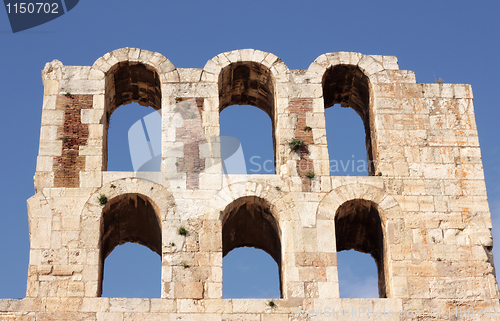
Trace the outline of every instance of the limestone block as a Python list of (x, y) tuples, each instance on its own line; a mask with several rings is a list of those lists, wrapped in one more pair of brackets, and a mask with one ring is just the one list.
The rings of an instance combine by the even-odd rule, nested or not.
[(318, 247), (318, 251), (322, 253), (330, 253), (336, 251), (335, 244), (332, 240), (335, 239), (335, 228), (332, 220), (323, 220), (317, 219), (317, 231)]
[(300, 217), (302, 224), (303, 227), (311, 227), (316, 225), (316, 212), (318, 205), (318, 203), (300, 202), (295, 202), (297, 214)]
[(44, 94), (45, 96), (52, 95), (58, 95), (60, 91), (60, 81), (58, 80), (44, 80)]
[(110, 298), (109, 301), (110, 306), (109, 309), (110, 312), (149, 312), (150, 308), (150, 299), (139, 299), (117, 298)]
[(284, 321), (289, 320), (289, 319), (288, 315), (284, 314), (263, 314), (262, 317), (262, 321)]
[(188, 299), (202, 299), (203, 297), (203, 283), (201, 282), (176, 282), (175, 285), (175, 297), (179, 299), (185, 298)]
[(42, 113), (43, 115), (43, 110), (54, 110), (56, 109), (56, 105), (57, 95), (55, 94), (51, 95), (44, 95), (43, 100), (42, 109)]
[(334, 282), (318, 282), (318, 287), (319, 297), (322, 298), (326, 299), (331, 298), (338, 298), (339, 296), (339, 287), (338, 283)]
[(181, 313), (201, 313), (205, 312), (205, 309), (203, 305), (199, 304), (199, 302), (197, 299), (196, 301), (192, 299), (180, 299), (178, 300), (177, 301), (177, 311)]
[(268, 68), (270, 68), (274, 65), (279, 61), (281, 61), (278, 57), (271, 53), (268, 53), (265, 57), (261, 62), (262, 64)]
[(97, 312), (96, 315), (97, 321), (123, 321), (123, 313), (121, 312)]
[(151, 299), (150, 302), (151, 306), (150, 309), (151, 313), (171, 313), (177, 311), (176, 305), (176, 301), (172, 300), (164, 299)]
[(375, 56), (368, 56), (364, 55), (360, 60), (358, 64), (359, 67), (369, 76), (383, 70), (382, 62), (380, 58), (380, 60), (374, 59)]
[(36, 171), (39, 172), (49, 172), (53, 170), (53, 161), (54, 157), (52, 156), (38, 156), (37, 159)]
[(387, 69), (399, 70), (398, 60), (397, 57), (393, 56), (384, 56), (382, 57), (383, 65), (384, 69), (389, 70)]
[(34, 217), (30, 219), (30, 229), (31, 235), (30, 240), (32, 248), (50, 248), (50, 242), (52, 229), (51, 228), (51, 218), (41, 217)]
[(93, 80), (85, 79), (64, 79), (60, 81), (60, 86), (59, 93), (64, 94), (68, 92), (72, 94), (104, 94), (105, 87), (105, 83), (104, 79), (99, 80), (91, 79)]
[(82, 124), (96, 124), (100, 123), (104, 116), (104, 110), (102, 109), (82, 109), (81, 112), (81, 120)]
[(231, 63), (233, 63), (237, 62), (242, 61), (241, 54), (240, 55), (240, 50), (235, 50), (233, 51), (232, 51), (224, 53), (224, 54)]
[(62, 311), (67, 312), (75, 312), (80, 310), (83, 300), (82, 298), (64, 298), (50, 297), (45, 300), (46, 309), (47, 311), (56, 312)]
[(446, 98), (453, 98), (454, 96), (453, 85), (451, 84), (441, 84), (440, 87), (441, 93), (441, 97)]
[(80, 187), (100, 187), (102, 184), (102, 178), (101, 171), (97, 171), (93, 170), (95, 171), (84, 171), (86, 172), (81, 171), (80, 174)]
[(64, 120), (64, 110), (59, 109), (55, 110), (47, 109), (42, 112), (42, 126), (55, 126), (57, 127), (62, 125)]
[(232, 299), (233, 311), (235, 313), (260, 313), (264, 311), (268, 305), (267, 306), (268, 300), (262, 299), (256, 299), (252, 300), (244, 299)]
[(183, 68), (178, 70), (179, 75), (180, 79), (180, 82), (199, 82), (201, 78), (202, 69), (187, 68)]
[(203, 69), (208, 73), (210, 73), (216, 75), (220, 72), (221, 68), (214, 60), (208, 60)]

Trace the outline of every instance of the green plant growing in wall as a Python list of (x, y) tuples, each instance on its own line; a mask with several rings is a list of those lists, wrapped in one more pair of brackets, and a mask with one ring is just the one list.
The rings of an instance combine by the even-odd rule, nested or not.
[(180, 235), (186, 236), (188, 232), (187, 232), (186, 228), (185, 228), (181, 226), (181, 227), (178, 228), (177, 233)]
[(311, 180), (315, 178), (315, 176), (314, 172), (310, 172), (305, 175), (305, 176)]
[(273, 309), (277, 307), (277, 305), (274, 301), (273, 299), (272, 299), (268, 301), (267, 305), (272, 308), (273, 308)]
[(66, 92), (65, 95), (66, 97), (71, 98), (72, 96), (73, 95), (69, 92)]
[(101, 205), (105, 205), (108, 201), (107, 197), (105, 195), (101, 194), (98, 198), (98, 200), (100, 204)]
[(290, 143), (289, 141), (289, 146), (292, 151), (295, 151), (299, 149), (303, 144), (303, 142), (297, 139), (293, 139)]
[(111, 184), (110, 187), (114, 189), (117, 187), (113, 184)]
[(175, 100), (176, 103), (178, 103), (182, 101), (182, 98), (180, 97), (176, 97)]
[(305, 126), (304, 129), (304, 131), (309, 132), (313, 129), (309, 126)]

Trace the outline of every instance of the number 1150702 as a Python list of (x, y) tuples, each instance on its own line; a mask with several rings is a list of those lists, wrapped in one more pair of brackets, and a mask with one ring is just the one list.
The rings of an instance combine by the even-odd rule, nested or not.
[(6, 3), (6, 7), (8, 14), (14, 13), (15, 14), (37, 14), (41, 13), (48, 14), (50, 13), (57, 14), (59, 13), (59, 5), (57, 2), (53, 3), (35, 3), (32, 2), (28, 3)]

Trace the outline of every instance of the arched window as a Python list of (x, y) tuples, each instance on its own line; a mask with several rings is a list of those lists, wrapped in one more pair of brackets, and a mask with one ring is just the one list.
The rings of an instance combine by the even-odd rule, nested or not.
[[(376, 204), (370, 201), (359, 199), (355, 199), (346, 202), (339, 207), (335, 216), (335, 229), (337, 252), (354, 249), (356, 251), (369, 254), (375, 261), (377, 273), (379, 298), (386, 298), (386, 290), (385, 281), (383, 229), (378, 209)], [(347, 283), (350, 281), (340, 279), (340, 271), (343, 269), (341, 260), (338, 264), (340, 289), (342, 290), (344, 281)], [(359, 259), (360, 256), (355, 257), (350, 254), (350, 259)], [(354, 265), (360, 265), (362, 261), (357, 261)], [(344, 284), (347, 287), (356, 285), (353, 284)], [(371, 275), (365, 275), (364, 278), (369, 279)]]
[[(328, 142), (329, 146), (329, 151), (331, 175), (361, 175), (367, 172), (370, 176), (375, 174), (375, 165), (373, 162), (373, 153), (371, 139), (370, 108), (370, 89), (368, 77), (356, 66), (350, 65), (337, 65), (328, 69), (323, 76), (323, 91), (324, 105), (325, 109), (330, 107), (338, 109), (334, 112), (325, 112), (326, 123), (327, 129), (330, 133)], [(350, 114), (348, 117), (344, 112), (338, 111), (339, 106), (333, 106), (337, 104), (343, 107), (351, 107), (361, 118), (365, 136), (366, 157), (359, 158), (360, 148), (353, 148), (352, 145), (357, 143), (357, 134), (351, 134), (360, 127)], [(335, 144), (332, 140), (341, 140), (345, 141), (344, 145)]]
[[(140, 63), (124, 61), (115, 65), (106, 73), (106, 82), (105, 101), (106, 107), (105, 122), (107, 129), (104, 134), (103, 169), (108, 170), (123, 170), (123, 168), (136, 171), (159, 171), (161, 159), (161, 116), (159, 112), (161, 108), (161, 89), (159, 77), (155, 70), (149, 66)], [(115, 115), (115, 111), (119, 106), (135, 103), (122, 109)], [(132, 157), (132, 169), (123, 161), (126, 154), (126, 163)], [(137, 105), (143, 106), (151, 108), (142, 109)], [(108, 143), (113, 145), (108, 148)], [(155, 109), (159, 113), (154, 113)]]
[[(222, 242), (223, 256), (227, 256), (233, 260), (233, 263), (224, 259), (223, 266), (223, 296), (227, 298), (226, 291), (229, 291), (229, 295), (242, 298), (260, 294), (266, 297), (270, 295), (277, 294), (282, 298), (281, 289), (281, 275), (282, 275), (280, 230), (276, 219), (272, 214), (268, 203), (263, 199), (256, 197), (245, 197), (237, 200), (230, 204), (225, 210), (223, 214), (222, 231)], [(252, 280), (237, 275), (240, 271), (236, 266), (242, 255), (248, 260), (259, 266), (260, 271), (264, 271), (267, 278), (262, 277), (267, 283), (265, 289), (261, 289), (260, 293), (251, 292)], [(261, 251), (252, 251), (247, 249), (240, 251), (234, 250), (243, 247), (252, 247), (264, 251), (273, 259), (276, 264), (269, 264), (269, 259), (266, 264), (262, 259), (262, 255)], [(231, 292), (230, 289), (236, 286), (241, 290), (237, 293)], [(238, 282), (238, 284), (227, 284), (228, 281)], [(235, 251), (234, 256), (229, 254), (231, 251)], [(270, 281), (269, 277), (270, 275), (275, 275)], [(275, 288), (268, 288), (271, 284)], [(253, 272), (257, 272), (256, 267)]]
[[(230, 136), (236, 134), (243, 144), (248, 174), (256, 173), (271, 174), (275, 172), (275, 155), (276, 145), (274, 133), (275, 115), (274, 79), (269, 69), (261, 64), (253, 62), (236, 62), (222, 69), (219, 75), (219, 112), (221, 112), (221, 136), (225, 135)], [(268, 139), (262, 139), (262, 134), (268, 135), (270, 126), (271, 131), (273, 155), (271, 160), (268, 151), (263, 154), (254, 154), (253, 150), (270, 150)], [(262, 122), (262, 116), (246, 106), (242, 107), (233, 105), (249, 105), (257, 107), (266, 113), (271, 121), (269, 125)], [(233, 148), (231, 140), (226, 140), (222, 137), (221, 148), (223, 154), (230, 154)], [(222, 112), (227, 106), (232, 106), (230, 110)], [(245, 133), (244, 129), (251, 129), (251, 133)], [(243, 136), (247, 144), (243, 143)], [(235, 131), (230, 129), (235, 127)]]
[[(156, 210), (147, 197), (139, 194), (124, 194), (109, 200), (103, 210), (102, 229), (100, 242), (101, 252), (100, 269), (99, 294), (108, 293), (107, 289), (103, 289), (103, 283), (105, 260), (117, 246), (128, 242), (137, 243), (150, 249), (161, 257), (162, 242), (160, 221)], [(161, 276), (158, 272), (161, 268), (161, 258), (160, 259), (157, 266), (153, 268), (142, 263), (136, 255), (134, 261), (141, 263), (142, 268), (141, 274), (157, 275), (158, 292), (157, 295), (150, 293), (144, 295), (148, 297), (160, 297)], [(132, 289), (136, 292), (128, 292), (119, 296), (127, 296), (131, 293), (145, 293), (143, 289)], [(107, 271), (106, 275), (119, 273), (122, 271)], [(123, 279), (119, 282), (127, 283), (132, 281)], [(132, 253), (128, 252), (123, 254), (128, 256)]]

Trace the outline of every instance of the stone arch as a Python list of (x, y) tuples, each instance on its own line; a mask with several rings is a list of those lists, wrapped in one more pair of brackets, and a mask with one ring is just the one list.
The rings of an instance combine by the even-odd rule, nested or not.
[[(269, 203), (273, 211), (275, 208), (282, 210), (288, 208), (288, 206), (284, 200), (283, 202), (283, 193), (277, 190), (276, 187), (265, 183), (248, 180), (248, 181), (237, 182), (231, 183), (225, 186), (211, 199), (209, 208), (213, 209), (206, 216), (207, 219), (218, 220), (222, 220), (222, 213), (229, 204), (241, 198), (248, 197), (257, 197), (265, 200)], [(278, 221), (282, 219), (280, 212), (275, 211), (275, 214)]]
[[(278, 140), (276, 129), (278, 111), (278, 88), (277, 84), (288, 81), (289, 77), (289, 68), (276, 56), (266, 52), (250, 49), (243, 49), (222, 53), (207, 62), (203, 70), (204, 78), (209, 78), (214, 80), (218, 85), (218, 102), (216, 106), (212, 106), (212, 111), (220, 113), (225, 108), (232, 105), (252, 105), (262, 110), (270, 117), (274, 155), (275, 161), (277, 152), (276, 143)], [(278, 164), (275, 164), (275, 168), (279, 168)]]
[(165, 70), (176, 70), (172, 63), (161, 54), (135, 48), (122, 48), (106, 54), (97, 60), (92, 67), (102, 71), (105, 77), (105, 103), (106, 115), (108, 119), (112, 112), (118, 107), (132, 102), (136, 102), (143, 106), (150, 106), (157, 110), (161, 109), (161, 82), (162, 68)]
[(378, 76), (390, 69), (399, 69), (393, 57), (363, 55), (358, 53), (346, 52), (341, 52), (337, 53), (328, 53), (320, 56), (311, 64), (306, 72), (306, 78), (312, 83), (322, 84), (324, 109), (330, 107), (335, 104), (339, 104), (343, 107), (351, 107), (362, 119), (365, 131), (365, 142), (367, 154), (368, 171), (370, 176), (376, 174), (376, 166), (377, 145), (375, 139), (376, 135), (376, 131), (374, 111), (374, 98), (373, 83), (378, 82)]
[[(244, 181), (231, 183), (222, 188), (211, 200), (208, 208), (212, 209), (205, 216), (204, 220), (214, 220), (222, 224), (227, 214), (226, 211), (244, 206), (246, 202), (256, 200), (261, 203), (267, 204), (269, 210), (279, 227), (279, 233), (281, 233), (281, 264), (274, 257), (277, 255), (270, 254), (278, 264), (280, 272), (280, 289), (283, 298), (290, 294), (292, 285), (287, 283), (291, 281), (296, 281), (292, 270), (295, 270), (295, 262), (287, 256), (286, 249), (291, 249), (297, 247), (292, 243), (296, 242), (301, 243), (303, 238), (302, 229), (298, 227), (301, 220), (294, 208), (286, 192), (275, 188), (282, 182), (276, 182), (274, 186), (260, 181)], [(298, 224), (289, 224), (292, 221)], [(222, 243), (222, 234), (220, 242)]]
[(82, 217), (100, 217), (102, 213), (102, 206), (99, 202), (99, 197), (104, 194), (108, 200), (125, 193), (137, 194), (141, 194), (149, 198), (155, 205), (160, 220), (163, 221), (169, 219), (177, 219), (177, 211), (174, 197), (169, 190), (165, 189), (162, 185), (142, 178), (123, 178), (103, 183), (102, 187), (96, 190), (89, 198), (85, 204), (82, 213)]
[(350, 52), (338, 52), (336, 53), (328, 53), (320, 55), (309, 67), (306, 72), (305, 78), (311, 83), (320, 84), (327, 69), (340, 65), (351, 65), (356, 66), (369, 78), (370, 82), (377, 82), (377, 76), (384, 72), (386, 70), (399, 70), (396, 57), (388, 56), (368, 55), (364, 55), (360, 53)]
[[(201, 79), (204, 81), (219, 84), (228, 78), (222, 75), (232, 74), (236, 68), (238, 72), (247, 69), (247, 72), (253, 75), (249, 78), (265, 79), (269, 80), (269, 84), (262, 86), (256, 85), (260, 81), (237, 81), (233, 83), (240, 89), (247, 89), (241, 94), (236, 94), (234, 98), (231, 93), (231, 89), (221, 92), (221, 88), (226, 86), (219, 86), (217, 97), (214, 97), (214, 103), (206, 106), (206, 111), (217, 115), (214, 120), (214, 124), (219, 128), (220, 124), (218, 115), (222, 109), (228, 106), (238, 104), (249, 104), (261, 109), (268, 114), (271, 120), (272, 128), (272, 134), (275, 163), (275, 170), (277, 174), (281, 165), (280, 159), (277, 155), (277, 144), (280, 140), (280, 132), (277, 130), (278, 114), (283, 112), (288, 105), (288, 83), (290, 79), (290, 71), (283, 61), (274, 54), (258, 50), (250, 49), (241, 49), (222, 53), (207, 61), (202, 71)], [(258, 91), (264, 89), (264, 91)]]
[(259, 248), (270, 254), (279, 266), (281, 266), (281, 228), (273, 212), (271, 204), (262, 198), (253, 196), (244, 196), (228, 204), (221, 214), (221, 219), (223, 227), (223, 257), (235, 248), (246, 246), (250, 246)]
[(326, 70), (322, 82), (324, 109), (331, 107), (335, 104), (339, 104), (343, 107), (351, 107), (360, 117), (364, 126), (365, 136), (366, 158), (368, 166), (368, 171), (370, 175), (375, 175), (375, 168), (372, 144), (373, 113), (372, 108), (372, 86), (370, 80), (357, 65), (348, 65), (341, 64), (330, 67)]
[[(318, 220), (329, 220), (334, 222), (335, 251), (352, 249), (372, 255), (377, 265), (379, 280), (379, 296), (384, 297), (393, 297), (393, 279), (389, 276), (390, 266), (390, 247), (394, 242), (394, 222), (402, 217), (402, 211), (397, 201), (383, 190), (372, 185), (359, 183), (340, 186), (333, 190), (324, 197), (318, 206), (317, 215)], [(326, 244), (328, 235), (321, 233), (317, 242)], [(351, 234), (363, 238), (359, 240), (353, 240)], [(349, 239), (346, 238), (346, 233), (350, 235)], [(354, 225), (351, 229), (348, 224)], [(376, 228), (379, 223), (380, 229)], [(342, 240), (336, 237), (344, 238)]]
[(231, 64), (245, 62), (251, 62), (256, 64), (260, 64), (269, 69), (272, 75), (277, 83), (283, 83), (288, 81), (290, 72), (287, 66), (282, 61), (282, 60), (275, 55), (270, 53), (252, 49), (242, 49), (222, 53), (207, 61), (203, 69), (204, 76), (201, 77), (210, 79), (214, 82), (217, 82), (221, 70)]
[(222, 258), (236, 248), (251, 247), (262, 250), (270, 255), (277, 265), (278, 269), (279, 287), (282, 298), (283, 296), (283, 266), (282, 235), (280, 225), (276, 217), (275, 213), (277, 209), (264, 199), (259, 197), (251, 196), (245, 196), (232, 201), (221, 213), (222, 235)]
[(334, 220), (337, 209), (345, 202), (355, 199), (361, 199), (373, 202), (378, 205), (378, 208), (381, 213), (381, 220), (384, 224), (388, 221), (402, 215), (402, 211), (398, 203), (392, 195), (388, 194), (383, 190), (373, 185), (360, 183), (341, 185), (334, 189), (324, 196), (318, 207), (317, 213), (318, 219), (323, 219)]
[(103, 76), (107, 74), (114, 65), (121, 63), (128, 62), (132, 62), (145, 65), (155, 70), (160, 76), (162, 82), (174, 82), (179, 81), (179, 77), (178, 72), (174, 65), (168, 59), (158, 52), (153, 52), (136, 48), (124, 47), (126, 48), (121, 48), (108, 53), (97, 59), (92, 66), (92, 69), (98, 72), (102, 72)]
[(103, 101), (104, 109), (101, 121), (104, 124), (103, 129), (103, 143), (102, 141), (103, 158), (102, 163), (103, 169), (107, 169), (108, 149), (108, 135), (109, 123), (112, 113), (119, 107), (134, 102), (142, 106), (150, 106), (157, 111), (161, 110), (163, 97), (162, 94), (162, 84), (166, 82), (166, 78), (171, 78), (173, 77), (166, 74), (177, 73), (177, 70), (170, 61), (161, 54), (135, 48), (122, 48), (111, 52), (96, 60), (92, 68), (102, 73), (104, 80), (104, 94)]
[[(149, 248), (163, 257), (162, 251), (163, 245), (161, 236), (166, 228), (172, 225), (167, 222), (178, 218), (176, 205), (172, 194), (161, 185), (144, 179), (132, 178), (125, 178), (104, 183), (102, 187), (98, 189), (89, 197), (82, 210), (80, 218), (80, 245), (88, 251), (95, 253), (87, 262), (93, 272), (86, 275), (89, 279), (85, 280), (95, 285), (95, 295), (100, 296), (102, 289), (102, 278), (104, 259), (113, 250), (115, 246), (127, 242), (136, 242)], [(116, 217), (115, 213), (121, 207), (125, 208), (126, 216), (125, 221)], [(101, 205), (99, 199), (102, 195), (107, 198), (106, 204)], [(142, 211), (146, 214), (139, 218), (134, 211)]]

